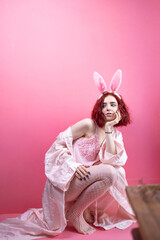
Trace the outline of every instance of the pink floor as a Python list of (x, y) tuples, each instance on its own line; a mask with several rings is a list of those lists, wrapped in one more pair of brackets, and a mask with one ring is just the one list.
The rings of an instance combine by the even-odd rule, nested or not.
[[(95, 240), (93, 239), (100, 240), (104, 239), (111, 240), (120, 240), (118, 239), (127, 240), (133, 240), (131, 232), (132, 229), (137, 227), (138, 226), (137, 223), (134, 223), (128, 228), (124, 230), (114, 229), (107, 231), (106, 231), (101, 228), (97, 228), (97, 231), (90, 235), (84, 235), (77, 233), (75, 229), (69, 224), (68, 225), (63, 233), (55, 237), (52, 238), (56, 239), (64, 239), (89, 240)], [(4, 214), (0, 215), (0, 221), (4, 220), (6, 218), (10, 218), (18, 216), (18, 214)], [(41, 240), (43, 239), (44, 240), (53, 239), (51, 238), (41, 238)]]

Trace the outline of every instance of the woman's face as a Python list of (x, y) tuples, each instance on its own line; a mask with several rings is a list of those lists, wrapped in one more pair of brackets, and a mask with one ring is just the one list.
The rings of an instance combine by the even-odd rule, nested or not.
[(102, 112), (104, 115), (106, 119), (106, 121), (111, 121), (115, 119), (116, 118), (116, 114), (115, 114), (118, 109), (118, 103), (116, 99), (116, 98), (111, 95), (107, 95), (109, 96), (106, 96), (102, 105)]

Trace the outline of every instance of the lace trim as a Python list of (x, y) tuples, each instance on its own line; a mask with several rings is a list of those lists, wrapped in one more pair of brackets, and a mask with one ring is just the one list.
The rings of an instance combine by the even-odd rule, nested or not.
[(78, 147), (79, 152), (82, 158), (84, 158), (90, 161), (92, 161), (96, 159), (98, 153), (100, 148), (97, 135), (96, 132), (92, 137), (88, 138), (82, 137), (76, 140), (74, 144), (75, 144), (77, 148)]

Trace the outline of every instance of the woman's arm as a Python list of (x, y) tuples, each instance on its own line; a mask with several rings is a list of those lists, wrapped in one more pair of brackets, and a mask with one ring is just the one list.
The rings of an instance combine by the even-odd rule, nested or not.
[(93, 120), (91, 119), (85, 118), (87, 119), (84, 119), (71, 126), (71, 130), (73, 138), (73, 140), (76, 140), (77, 138), (93, 135), (95, 130), (95, 125)]
[(116, 146), (113, 138), (112, 134), (111, 134), (113, 130), (113, 126), (117, 124), (121, 119), (121, 116), (119, 111), (117, 111), (116, 116), (116, 117), (113, 121), (107, 122), (106, 121), (105, 127), (106, 143), (107, 143), (106, 146), (106, 150), (109, 154), (110, 153), (114, 155), (117, 154)]
[(114, 141), (115, 142), (117, 154), (112, 154), (106, 151), (106, 147), (107, 143), (106, 143), (103, 145), (101, 150), (99, 154), (99, 157), (102, 163), (107, 164), (111, 164), (111, 165), (119, 167), (124, 166), (127, 160), (127, 155), (124, 146), (122, 134), (117, 129)]
[(108, 133), (106, 133), (106, 144), (107, 142), (106, 147), (106, 151), (114, 155), (117, 154), (116, 147), (114, 140), (112, 135)]

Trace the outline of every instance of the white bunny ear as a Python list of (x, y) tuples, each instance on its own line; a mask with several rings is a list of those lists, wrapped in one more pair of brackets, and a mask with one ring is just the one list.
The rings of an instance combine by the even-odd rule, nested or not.
[(122, 71), (119, 69), (118, 69), (113, 76), (111, 81), (110, 84), (110, 89), (112, 92), (116, 92), (119, 88), (121, 84), (122, 80)]
[(94, 72), (93, 77), (96, 85), (99, 91), (102, 93), (106, 91), (106, 84), (102, 76), (96, 72)]

